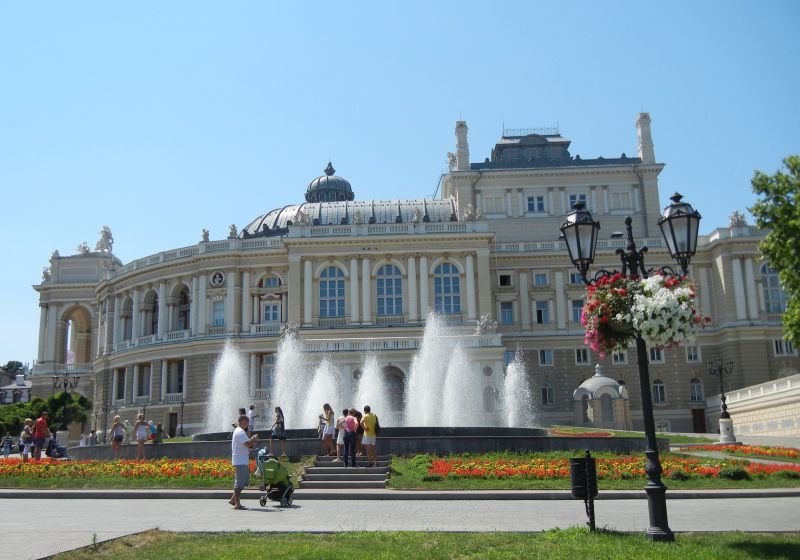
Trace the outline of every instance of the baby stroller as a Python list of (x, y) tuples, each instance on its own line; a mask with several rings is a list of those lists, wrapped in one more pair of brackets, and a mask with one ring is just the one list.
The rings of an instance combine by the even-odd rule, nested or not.
[(260, 497), (259, 503), (262, 507), (266, 505), (267, 500), (275, 501), (280, 503), (280, 507), (287, 507), (292, 504), (294, 488), (287, 469), (275, 456), (269, 454), (266, 449), (261, 449), (258, 453), (256, 460), (258, 470), (260, 471), (262, 478), (262, 482), (259, 486), (259, 490), (264, 491), (266, 489), (267, 493)]
[(50, 438), (45, 451), (46, 456), (55, 459), (63, 458), (64, 459), (70, 459), (66, 447), (59, 444), (55, 436)]

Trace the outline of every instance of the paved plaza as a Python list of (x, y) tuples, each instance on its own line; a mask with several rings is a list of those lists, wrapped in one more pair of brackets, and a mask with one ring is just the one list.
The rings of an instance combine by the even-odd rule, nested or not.
[[(563, 500), (423, 500), (297, 500), (291, 508), (282, 509), (269, 505), (263, 508), (254, 500), (244, 501), (251, 508), (246, 511), (234, 511), (221, 499), (40, 499), (0, 499), (0, 516), (4, 521), (4, 545), (0, 551), (0, 558), (20, 560), (40, 557), (91, 544), (94, 533), (100, 541), (154, 528), (170, 531), (193, 532), (236, 531), (240, 530), (285, 532), (296, 531), (312, 532), (416, 530), (439, 531), (537, 531), (581, 525), (586, 521), (582, 502)], [(781, 498), (678, 499), (669, 501), (670, 526), (675, 532), (696, 531), (800, 531), (799, 497)], [(621, 499), (596, 501), (597, 526), (624, 531), (644, 531), (648, 516), (646, 499)], [(32, 539), (29, 529), (31, 520), (49, 528), (46, 539)], [(351, 512), (345, 520), (342, 511)]]

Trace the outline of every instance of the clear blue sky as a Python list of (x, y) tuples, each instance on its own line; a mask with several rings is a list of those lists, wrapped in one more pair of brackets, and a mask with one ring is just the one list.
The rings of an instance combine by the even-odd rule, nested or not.
[(4, 3), (0, 10), (0, 186), (3, 194), (0, 362), (35, 359), (38, 327), (38, 298), (32, 289), (54, 249), (69, 255), (82, 240), (94, 247), (101, 225), (110, 225), (115, 238), (114, 253), (125, 262), (160, 251), (197, 243), (202, 228), (210, 229), (212, 239), (226, 237), (229, 223), (242, 226), (268, 209), (301, 200), (307, 183), (332, 159), (338, 173), (350, 180), (359, 199), (431, 196), (454, 143), (454, 124), (460, 117), (469, 123), (472, 161), (486, 158), (503, 127), (558, 126), (572, 141), (571, 153), (587, 157), (636, 154), (634, 119), (640, 110), (650, 111), (657, 159), (668, 164), (660, 179), (662, 203), (677, 189), (703, 213), (702, 231), (725, 225), (733, 209), (744, 210), (754, 201), (749, 184), (754, 168), (773, 173), (787, 154), (800, 152), (797, 63), (800, 52), (800, 2), (769, 2), (482, 2), (399, 2), (332, 2)]

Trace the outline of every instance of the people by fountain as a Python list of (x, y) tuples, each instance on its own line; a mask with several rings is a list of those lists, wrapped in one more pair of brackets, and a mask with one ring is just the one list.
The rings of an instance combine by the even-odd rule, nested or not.
[(250, 450), (256, 442), (258, 438), (257, 434), (248, 436), (249, 421), (246, 414), (241, 414), (238, 419), (238, 425), (234, 430), (232, 437), (231, 449), (232, 457), (232, 464), (235, 470), (234, 491), (229, 501), (235, 510), (243, 510), (248, 508), (241, 505), (240, 497), (243, 490), (249, 483), (250, 471), (249, 462), (250, 454)]
[(256, 426), (255, 419), (256, 418), (260, 417), (260, 415), (256, 413), (256, 408), (255, 404), (251, 404), (247, 413), (249, 421), (249, 429), (251, 432), (256, 430)]
[(322, 424), (322, 432), (323, 454), (328, 456), (335, 455), (335, 448), (333, 438), (336, 429), (334, 420), (335, 414), (330, 404), (326, 403), (323, 406), (323, 415), (320, 415), (320, 421)]
[(149, 436), (149, 425), (145, 420), (144, 414), (137, 414), (137, 419), (134, 425), (135, 437), (137, 444), (137, 459), (146, 459), (144, 446)]
[(344, 430), (344, 463), (347, 468), (351, 462), (353, 468), (357, 468), (356, 459), (356, 432), (359, 425), (356, 415), (357, 411), (352, 407), (348, 412), (348, 414), (345, 419)]
[(170, 439), (170, 435), (166, 433), (163, 429), (162, 423), (158, 423), (155, 427), (154, 430), (152, 442), (154, 444), (159, 444), (163, 442), (164, 438)]
[[(242, 416), (243, 415), (247, 416), (247, 412), (245, 408), (241, 407), (238, 410), (238, 416)], [(232, 423), (231, 426), (232, 427), (234, 431), (238, 428), (238, 423)]]
[[(125, 435), (125, 428), (120, 416), (116, 415), (113, 420), (109, 435), (112, 439), (112, 449), (116, 460), (120, 459), (121, 448)], [(106, 440), (108, 440), (107, 436)]]
[(365, 405), (364, 408), (365, 413), (360, 423), (364, 430), (362, 444), (367, 453), (368, 461), (368, 467), (377, 466), (377, 457), (375, 448), (377, 435), (376, 434), (376, 428), (378, 421), (376, 415), (372, 413), (370, 405)]
[(355, 439), (356, 445), (356, 456), (363, 456), (363, 447), (362, 443), (364, 432), (364, 428), (361, 423), (363, 416), (361, 412), (355, 409), (354, 410), (356, 419), (358, 423), (356, 431)]
[(276, 440), (280, 441), (281, 455), (285, 456), (285, 444), (286, 438), (284, 414), (281, 407), (277, 406), (274, 408), (275, 416), (275, 420), (270, 429), (272, 430), (270, 438), (270, 455), (274, 454), (273, 449), (273, 442)]
[(341, 462), (341, 458), (344, 447), (344, 439), (345, 431), (346, 419), (349, 413), (348, 409), (344, 409), (341, 417), (337, 419), (336, 424), (337, 435), (336, 442), (336, 458), (333, 462)]

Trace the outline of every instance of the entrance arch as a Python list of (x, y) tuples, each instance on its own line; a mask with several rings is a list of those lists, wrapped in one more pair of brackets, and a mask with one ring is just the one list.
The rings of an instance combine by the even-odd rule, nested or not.
[(406, 387), (405, 376), (401, 369), (393, 365), (382, 367), (381, 372), (386, 387), (390, 408), (390, 412), (397, 413), (404, 411), (405, 407), (405, 391)]
[(91, 350), (93, 335), (93, 320), (90, 310), (80, 305), (75, 305), (65, 310), (57, 327), (57, 344), (55, 359), (56, 363), (71, 364), (85, 364), (91, 361)]

